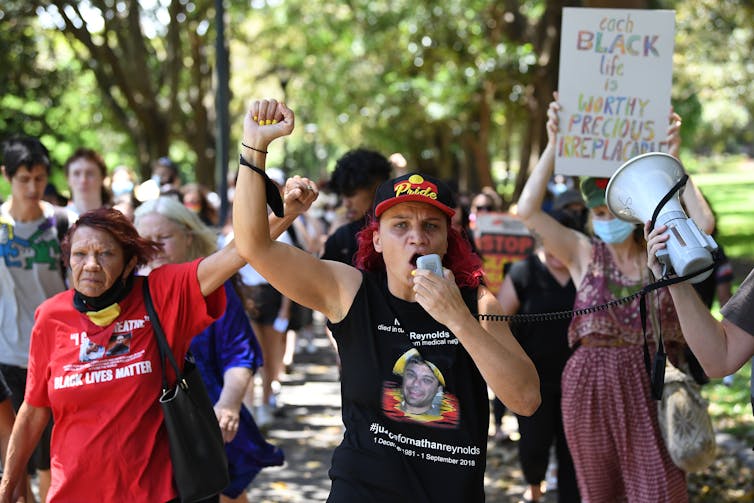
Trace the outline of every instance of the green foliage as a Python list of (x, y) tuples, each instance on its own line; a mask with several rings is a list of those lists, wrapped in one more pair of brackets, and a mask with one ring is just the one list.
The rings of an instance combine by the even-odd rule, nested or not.
[[(265, 5), (259, 11), (266, 20), (260, 31), (248, 38), (255, 51), (277, 55), (267, 66), (271, 76), (283, 69), (292, 75), (287, 88), (287, 98), (307, 123), (317, 121), (319, 143), (336, 146), (336, 153), (362, 144), (385, 152), (402, 151), (414, 166), (421, 165), (447, 174), (451, 166), (467, 162), (468, 139), (478, 133), (485, 113), (495, 118), (495, 125), (520, 112), (510, 113), (511, 109), (521, 108), (521, 81), (537, 59), (530, 44), (513, 44), (500, 34), (499, 20), (491, 16), (495, 4), (487, 1), (382, 1), (355, 0), (347, 3), (315, 3), (299, 0), (290, 0), (281, 5)], [(485, 148), (492, 153), (503, 148), (498, 136), (493, 134)], [(492, 108), (489, 112), (479, 112), (486, 99)]]
[(734, 258), (754, 258), (754, 242), (751, 238), (754, 233), (754, 221), (751, 217), (754, 207), (754, 172), (751, 168), (751, 162), (744, 161), (739, 157), (732, 162), (715, 162), (715, 158), (707, 159), (706, 165), (712, 165), (708, 172), (697, 173), (693, 175), (695, 181), (708, 199), (717, 216), (717, 226), (718, 234), (715, 239), (724, 247), (727, 256)]
[[(38, 24), (26, 2), (5, 2), (0, 8), (0, 22), (4, 26), (0, 33), (0, 64), (4, 70), (0, 74), (0, 87), (3, 91), (0, 97), (0, 140), (18, 134), (50, 138), (54, 145), (56, 139), (75, 137), (76, 128), (69, 128), (69, 124), (58, 119), (66, 116), (60, 106), (62, 101), (74, 94), (68, 92), (68, 86), (77, 79), (75, 71), (62, 66), (52, 65), (55, 44), (54, 40), (38, 36)], [(53, 146), (47, 142), (55, 161), (62, 162), (62, 158), (56, 157)]]
[[(50, 131), (53, 154), (56, 159), (82, 144), (99, 150), (114, 164), (126, 163), (137, 168), (144, 177), (148, 174), (150, 162), (160, 156), (167, 155), (196, 167), (196, 173), (188, 173), (188, 179), (198, 177), (205, 183), (213, 178), (214, 162), (214, 105), (211, 97), (213, 22), (212, 1), (203, 0), (148, 3), (138, 2), (76, 2), (36, 0), (22, 3), (27, 10), (18, 16), (34, 27), (34, 39), (47, 43), (47, 53), (35, 57), (55, 70), (44, 76), (46, 84), (58, 92), (55, 103), (43, 103), (41, 109), (45, 111), (45, 124)], [(66, 79), (59, 78), (55, 73), (64, 70)], [(23, 98), (26, 103), (35, 103), (28, 95)], [(56, 140), (66, 144), (56, 148)]]
[(676, 46), (674, 60), (675, 75), (674, 96), (677, 101), (695, 100), (702, 104), (698, 133), (694, 139), (699, 151), (707, 153), (734, 152), (751, 152), (751, 146), (754, 141), (754, 97), (751, 92), (750, 83), (754, 77), (754, 67), (750, 62), (751, 49), (754, 42), (752, 15), (754, 8), (748, 0), (735, 0), (720, 2), (713, 0), (697, 0), (680, 2), (670, 2), (676, 10)]
[[(246, 102), (257, 96), (275, 96), (288, 101), (297, 112), (298, 128), (282, 149), (273, 149), (271, 160), (297, 172), (322, 178), (345, 150), (359, 146), (404, 154), (412, 167), (455, 178), (474, 191), (483, 183), (495, 184), (510, 198), (516, 197), (513, 183), (520, 162), (524, 170), (543, 146), (533, 139), (543, 123), (541, 110), (555, 81), (560, 2), (468, 0), (361, 0), (312, 2), (304, 0), (227, 0), (228, 38), (231, 42), (231, 132), (237, 137)], [(212, 0), (128, 2), (41, 0), (9, 0), (0, 5), (0, 58), (5, 70), (0, 77), (0, 137), (20, 131), (44, 137), (58, 167), (75, 146), (86, 145), (102, 151), (109, 165), (124, 164), (139, 168), (145, 177), (151, 158), (168, 154), (184, 166), (184, 177), (214, 185), (215, 121), (213, 77), (215, 24)], [(744, 0), (717, 2), (710, 0), (656, 0), (651, 6), (675, 9), (677, 30), (674, 69), (673, 104), (683, 117), (684, 147), (690, 151), (708, 153), (746, 151), (753, 144), (750, 48), (752, 44), (752, 7)], [(235, 158), (235, 142), (231, 142), (231, 165)]]
[[(62, 177), (62, 165), (78, 146), (86, 146), (102, 152), (106, 161), (111, 166), (118, 163), (133, 163), (136, 156), (127, 154), (133, 146), (126, 136), (113, 127), (114, 120), (109, 110), (102, 107), (102, 100), (94, 75), (90, 73), (67, 47), (61, 34), (53, 32), (49, 38), (33, 37), (23, 44), (24, 50), (33, 53), (25, 56), (19, 51), (1, 51), (7, 56), (15, 52), (19, 59), (5, 62), (10, 66), (28, 68), (28, 72), (15, 73), (21, 77), (14, 80), (5, 75), (9, 91), (0, 98), (0, 136), (7, 137), (17, 133), (39, 137), (50, 151), (52, 164), (53, 178)], [(38, 22), (33, 21), (30, 27), (36, 35), (39, 31)], [(66, 183), (64, 179), (58, 186), (61, 191), (66, 192)], [(50, 66), (47, 61), (55, 61), (55, 66)]]

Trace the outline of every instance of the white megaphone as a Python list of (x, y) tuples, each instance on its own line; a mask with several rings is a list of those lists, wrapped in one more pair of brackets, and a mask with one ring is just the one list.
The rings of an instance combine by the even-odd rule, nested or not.
[[(684, 175), (684, 170), (679, 160), (671, 155), (660, 152), (649, 152), (633, 158), (625, 163), (612, 175), (607, 186), (605, 197), (608, 208), (614, 215), (622, 220), (642, 224), (651, 219), (656, 207)], [(655, 226), (668, 225), (666, 233), (670, 233), (666, 248), (657, 253), (657, 258), (666, 268), (670, 266), (677, 276), (684, 276), (704, 269), (714, 263), (712, 253), (719, 247), (710, 235), (703, 233), (692, 219), (688, 218), (680, 203), (679, 192), (675, 193), (659, 211)], [(689, 282), (696, 283), (701, 282), (711, 274), (711, 269), (692, 278)]]

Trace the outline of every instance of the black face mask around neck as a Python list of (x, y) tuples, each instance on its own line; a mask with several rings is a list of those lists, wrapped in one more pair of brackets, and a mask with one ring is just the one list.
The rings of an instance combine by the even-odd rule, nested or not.
[(135, 275), (133, 270), (124, 281), (122, 277), (123, 272), (110, 288), (101, 295), (96, 297), (89, 297), (75, 290), (73, 302), (76, 309), (80, 312), (84, 313), (92, 311), (99, 311), (111, 305), (120, 301), (127, 296), (133, 286)]

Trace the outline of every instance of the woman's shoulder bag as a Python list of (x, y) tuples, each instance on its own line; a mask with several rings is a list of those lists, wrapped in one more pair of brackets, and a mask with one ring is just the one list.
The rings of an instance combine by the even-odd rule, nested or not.
[[(192, 355), (187, 353), (182, 373), (166, 339), (150, 295), (147, 278), (143, 280), (143, 295), (147, 310), (159, 348), (162, 377), (162, 393), (159, 400), (164, 416), (168, 437), (175, 484), (182, 502), (192, 502), (199, 501), (220, 493), (229, 483), (228, 465), (222, 436), (213, 406)], [(165, 367), (166, 357), (178, 377), (172, 386), (168, 384)]]

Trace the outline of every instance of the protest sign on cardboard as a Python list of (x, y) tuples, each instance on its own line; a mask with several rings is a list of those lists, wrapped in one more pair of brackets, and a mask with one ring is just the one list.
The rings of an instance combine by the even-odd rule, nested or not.
[(556, 147), (555, 172), (560, 174), (608, 177), (626, 161), (645, 152), (667, 151), (666, 134), (669, 122), (674, 42), (674, 11), (662, 10), (563, 8), (559, 79), (559, 131)]
[(478, 215), (475, 224), (475, 244), (483, 258), (483, 267), (486, 287), (496, 295), (499, 290), (504, 277), (504, 272), (507, 264), (523, 259), (533, 251), (535, 242), (528, 230), (517, 216), (508, 213), (492, 212), (485, 212)]

